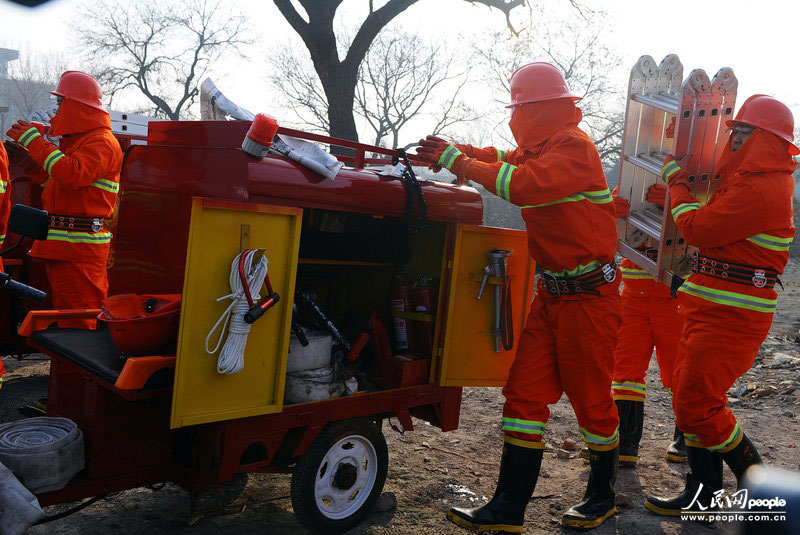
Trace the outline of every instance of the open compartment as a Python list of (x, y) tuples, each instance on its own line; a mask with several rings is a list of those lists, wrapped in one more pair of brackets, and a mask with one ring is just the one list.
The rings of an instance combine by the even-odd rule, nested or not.
[[(422, 231), (410, 233), (403, 219), (326, 210), (304, 210), (296, 284), (297, 292), (309, 295), (340, 332), (356, 346), (351, 351), (334, 341), (333, 361), (336, 367), (342, 367), (345, 377), (357, 377), (359, 390), (372, 391), (431, 383), (432, 359), (434, 355), (440, 284), (444, 266), (448, 223), (431, 221)], [(295, 317), (301, 329), (309, 329), (315, 334), (326, 329), (323, 323), (303, 312), (303, 306), (296, 306)], [(297, 337), (294, 333), (291, 348), (297, 348)], [(357, 346), (369, 337), (363, 348)]]

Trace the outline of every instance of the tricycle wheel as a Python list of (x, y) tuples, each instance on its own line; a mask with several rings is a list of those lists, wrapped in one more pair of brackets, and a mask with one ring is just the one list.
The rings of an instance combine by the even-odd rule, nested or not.
[(322, 431), (309, 448), (298, 460), (293, 473), (291, 488), (291, 496), (294, 512), (301, 523), (315, 533), (341, 533), (359, 524), (372, 508), (383, 490), (388, 468), (388, 452), (386, 442), (379, 426), (367, 419), (355, 419), (331, 423)]

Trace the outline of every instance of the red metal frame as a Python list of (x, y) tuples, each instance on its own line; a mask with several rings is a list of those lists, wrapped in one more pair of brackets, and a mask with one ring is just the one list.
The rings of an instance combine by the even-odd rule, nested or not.
[[(48, 395), (48, 415), (66, 417), (75, 421), (84, 433), (88, 468), (63, 489), (38, 495), (41, 505), (50, 505), (165, 481), (176, 481), (191, 491), (200, 492), (241, 472), (272, 472), (281, 470), (286, 461), (303, 454), (328, 422), (363, 417), (384, 418), (397, 417), (405, 430), (413, 430), (411, 416), (423, 419), (445, 431), (458, 428), (462, 389), (458, 387), (439, 387), (433, 384), (362, 394), (319, 402), (287, 406), (280, 413), (201, 425), (173, 431), (169, 430), (171, 389), (145, 390), (122, 390), (52, 351), (31, 342), (31, 346), (52, 357)], [(245, 462), (244, 453), (255, 444), (262, 455), (256, 462)]]
[[(38, 495), (43, 506), (165, 481), (175, 481), (193, 492), (201, 492), (241, 472), (271, 472), (284, 470), (291, 460), (304, 453), (328, 422), (361, 417), (396, 418), (405, 430), (413, 430), (412, 415), (448, 431), (458, 428), (462, 389), (458, 387), (442, 387), (432, 384), (361, 394), (319, 402), (287, 406), (280, 413), (169, 430), (172, 389), (138, 390), (157, 369), (174, 364), (174, 356), (140, 357), (129, 360), (115, 384), (28, 340), (29, 345), (51, 356), (47, 414), (72, 418), (84, 432), (88, 467), (62, 490)], [(178, 293), (182, 290), (192, 196), (247, 203), (268, 203), (397, 217), (405, 217), (405, 190), (402, 181), (359, 169), (367, 163), (388, 161), (365, 157), (368, 152), (393, 156), (397, 151), (283, 128), (280, 133), (355, 150), (355, 156), (339, 158), (358, 167), (342, 169), (334, 181), (324, 179), (284, 158), (250, 159), (239, 148), (249, 122), (163, 122), (150, 123), (147, 146), (133, 145), (127, 149), (122, 175), (119, 212), (109, 269), (110, 293)], [(454, 223), (481, 224), (482, 200), (474, 189), (421, 180), (430, 219), (451, 223), (447, 236), (452, 236)], [(24, 336), (66, 317), (95, 317), (99, 310), (78, 311), (42, 311), (28, 316), (19, 331)], [(34, 188), (26, 188), (27, 196), (35, 195)]]

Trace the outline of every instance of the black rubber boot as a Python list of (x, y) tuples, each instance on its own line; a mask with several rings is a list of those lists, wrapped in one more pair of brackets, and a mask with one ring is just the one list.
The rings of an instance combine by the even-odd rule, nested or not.
[(687, 452), (683, 433), (675, 426), (673, 441), (668, 447), (666, 451), (666, 458), (668, 462), (679, 463), (687, 462)]
[(643, 429), (644, 409), (644, 401), (622, 400), (615, 400), (617, 407), (620, 421), (619, 432), (619, 467), (634, 467), (638, 461), (638, 451)]
[(562, 517), (562, 526), (584, 530), (597, 527), (616, 512), (614, 486), (616, 479), (619, 448), (606, 451), (589, 450), (590, 475), (583, 501), (569, 509)]
[(683, 491), (677, 496), (673, 498), (660, 498), (649, 495), (645, 501), (645, 507), (656, 514), (664, 516), (678, 516), (693, 512), (701, 512), (704, 507), (706, 512), (715, 510), (715, 508), (709, 508), (714, 493), (722, 488), (722, 460), (721, 456), (704, 448), (699, 448), (687, 446), (687, 455), (690, 471), (687, 475), (686, 485)]
[(743, 476), (747, 468), (756, 464), (763, 464), (758, 452), (748, 437), (742, 431), (742, 438), (738, 445), (730, 451), (720, 454), (721, 457), (733, 472), (737, 479), (738, 488), (742, 488)]
[(522, 533), (524, 526), (525, 510), (535, 488), (541, 465), (543, 449), (533, 449), (515, 445), (505, 442), (504, 446), (497, 486), (493, 498), (484, 506), (472, 509), (452, 508), (447, 512), (447, 518), (457, 525), (476, 532), (489, 532)]

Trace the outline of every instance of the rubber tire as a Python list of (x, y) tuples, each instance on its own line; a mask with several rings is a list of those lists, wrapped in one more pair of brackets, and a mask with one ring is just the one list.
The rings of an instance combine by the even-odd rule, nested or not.
[[(293, 508), (298, 521), (313, 533), (332, 534), (344, 532), (358, 525), (373, 508), (383, 489), (388, 469), (388, 450), (384, 436), (379, 425), (369, 419), (362, 418), (329, 423), (303, 455), (298, 460), (294, 469), (291, 484), (291, 499)], [(362, 506), (348, 517), (338, 520), (330, 519), (322, 514), (316, 504), (314, 493), (314, 484), (320, 464), (331, 447), (342, 438), (349, 435), (360, 435), (371, 443), (376, 452), (378, 468), (375, 482), (369, 496)]]

